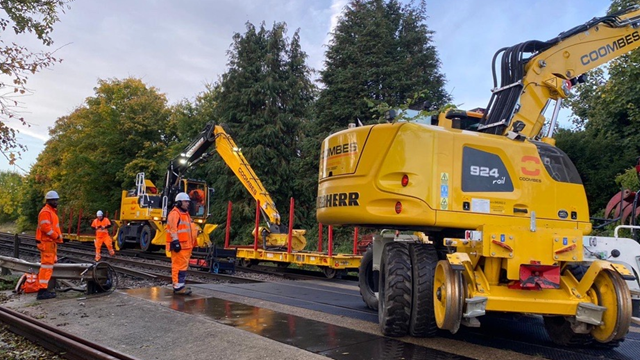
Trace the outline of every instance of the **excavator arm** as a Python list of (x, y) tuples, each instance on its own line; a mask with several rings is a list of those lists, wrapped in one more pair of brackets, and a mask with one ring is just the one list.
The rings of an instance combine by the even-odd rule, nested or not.
[(256, 200), (260, 202), (262, 213), (269, 227), (272, 232), (280, 232), (279, 227), (281, 223), (280, 215), (276, 207), (274, 202), (262, 183), (249, 164), (241, 151), (231, 137), (221, 126), (215, 124), (213, 133), (215, 140), (216, 150), (221, 157), (232, 171), (253, 197)]
[[(532, 138), (538, 136), (546, 120), (543, 114), (551, 100), (556, 100), (556, 110), (553, 117), (554, 122), (562, 99), (567, 97), (571, 86), (583, 81), (583, 73), (640, 47), (640, 7), (635, 6), (614, 14), (594, 19), (560, 34), (555, 38), (545, 42), (539, 41), (529, 41), (499, 50), (494, 57), (494, 69), (493, 73), (494, 85), (493, 94), (478, 130), (487, 133)], [(496, 60), (501, 57), (501, 82), (499, 86), (496, 77)]]
[(260, 203), (263, 216), (269, 227), (270, 232), (280, 233), (281, 218), (273, 200), (256, 174), (230, 135), (219, 125), (212, 121), (208, 123), (200, 134), (175, 158), (170, 162), (165, 180), (165, 195), (171, 200), (180, 190), (180, 181), (188, 170), (209, 158), (216, 151), (253, 197)]

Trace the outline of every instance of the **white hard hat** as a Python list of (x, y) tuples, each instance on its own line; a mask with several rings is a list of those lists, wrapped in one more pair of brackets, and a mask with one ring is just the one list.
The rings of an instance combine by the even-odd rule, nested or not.
[(176, 195), (175, 201), (189, 201), (191, 200), (187, 193), (181, 192)]
[(57, 192), (52, 190), (50, 191), (48, 191), (45, 196), (45, 200), (59, 199), (59, 196)]
[(99, 217), (103, 216), (103, 213), (100, 209), (98, 212), (97, 210), (96, 216)]

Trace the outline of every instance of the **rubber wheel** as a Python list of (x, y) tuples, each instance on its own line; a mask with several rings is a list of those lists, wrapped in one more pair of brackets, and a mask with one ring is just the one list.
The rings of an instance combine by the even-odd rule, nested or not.
[(338, 270), (330, 267), (324, 266), (322, 267), (322, 271), (326, 278), (331, 279), (333, 279), (337, 277), (338, 275)]
[(434, 302), (433, 291), (435, 270), (438, 262), (438, 253), (432, 245), (424, 244), (412, 244), (410, 247), (413, 286), (411, 316), (409, 330), (409, 334), (416, 337), (431, 337), (435, 336), (438, 329), (434, 312)]
[(367, 307), (373, 310), (378, 310), (378, 299), (375, 293), (378, 292), (379, 271), (373, 271), (373, 251), (372, 247), (368, 247), (361, 260), (358, 276), (359, 284), (359, 290), (362, 298)]
[(407, 335), (409, 327), (411, 313), (412, 291), (412, 280), (411, 261), (407, 244), (400, 242), (390, 242), (385, 245), (383, 249), (380, 267), (380, 280), (378, 317), (381, 331), (384, 335), (397, 337)]
[(139, 244), (140, 244), (140, 248), (142, 251), (147, 252), (151, 251), (152, 247), (151, 242), (155, 234), (155, 230), (153, 232), (149, 225), (144, 225), (140, 233)]
[(582, 346), (589, 345), (592, 341), (592, 337), (588, 334), (579, 334), (574, 332), (571, 328), (570, 322), (565, 319), (564, 316), (544, 316), (544, 326), (546, 331), (553, 343), (563, 346)]
[(118, 248), (121, 250), (128, 248), (128, 244), (126, 242), (124, 238), (124, 228), (122, 227), (118, 229), (117, 238)]

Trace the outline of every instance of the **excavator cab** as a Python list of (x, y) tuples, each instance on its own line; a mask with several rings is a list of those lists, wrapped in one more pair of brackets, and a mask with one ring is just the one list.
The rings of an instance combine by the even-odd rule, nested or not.
[(209, 199), (207, 186), (205, 182), (196, 181), (190, 180), (185, 180), (186, 190), (185, 192), (190, 196), (191, 202), (189, 210), (190, 214), (193, 219), (205, 219), (208, 214)]

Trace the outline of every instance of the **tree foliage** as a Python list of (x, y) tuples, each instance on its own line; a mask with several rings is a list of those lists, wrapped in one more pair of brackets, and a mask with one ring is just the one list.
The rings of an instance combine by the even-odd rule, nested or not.
[[(18, 105), (17, 96), (28, 93), (27, 81), (30, 76), (61, 61), (50, 52), (36, 52), (14, 42), (8, 43), (4, 39), (0, 39), (0, 74), (4, 75), (0, 82), (0, 152), (13, 164), (16, 158), (15, 150), (22, 151), (27, 150), (25, 146), (17, 143), (15, 136), (17, 132), (6, 123), (11, 119), (16, 120), (23, 125), (28, 125), (27, 120), (15, 109)], [(59, 21), (58, 14), (66, 9), (71, 0), (0, 0), (0, 7), (4, 12), (0, 19), (0, 28), (3, 34), (10, 29), (17, 35), (32, 33), (41, 41), (44, 46), (50, 46), (54, 43), (51, 34), (55, 23)], [(9, 81), (3, 80), (8, 77)]]
[[(244, 155), (274, 200), (283, 219), (287, 224), (289, 197), (299, 198), (310, 190), (303, 189), (297, 180), (301, 174), (295, 172), (300, 158), (300, 143), (303, 123), (307, 120), (315, 89), (310, 79), (311, 71), (305, 62), (307, 56), (301, 48), (298, 30), (290, 38), (286, 36), (287, 30), (285, 23), (276, 23), (268, 30), (263, 22), (259, 28), (247, 22), (245, 34), (235, 33), (229, 54), (228, 71), (223, 75), (216, 92), (211, 93), (209, 98), (200, 97), (198, 107), (208, 106), (201, 112), (208, 114), (225, 128), (242, 150)], [(227, 200), (234, 202), (234, 234), (248, 239), (255, 215), (255, 201), (223, 161), (216, 158), (205, 166), (217, 194), (213, 203), (213, 219), (226, 219)], [(296, 220), (297, 225), (308, 223), (308, 213)], [(305, 209), (304, 203), (299, 209)]]
[[(25, 201), (35, 201), (42, 204), (42, 197), (47, 190), (54, 189), (60, 193), (62, 205), (92, 213), (99, 209), (112, 213), (119, 208), (122, 188), (133, 187), (136, 173), (145, 172), (148, 178), (161, 180), (168, 162), (167, 155), (168, 145), (174, 138), (168, 126), (170, 113), (165, 96), (152, 87), (148, 87), (139, 79), (129, 78), (122, 80), (100, 80), (93, 96), (86, 99), (84, 104), (69, 114), (58, 119), (50, 132), (50, 138), (31, 170), (28, 180), (34, 189), (25, 195)], [(34, 209), (25, 203), (24, 222), (35, 221), (37, 213), (33, 213)]]
[[(602, 209), (616, 192), (620, 190), (616, 182), (616, 177), (635, 164), (635, 160), (640, 154), (640, 51), (635, 50), (610, 62), (606, 68), (600, 68), (590, 71), (587, 82), (576, 88), (576, 94), (566, 102), (574, 113), (573, 122), (577, 131), (559, 133), (557, 145), (565, 151), (575, 163), (583, 179), (592, 214)], [(617, 0), (612, 2), (609, 13), (619, 10), (638, 3), (639, 1)]]
[(346, 8), (335, 29), (326, 54), (325, 68), (321, 73), (321, 80), (325, 87), (321, 92), (318, 102), (318, 116), (320, 131), (326, 134), (333, 130), (346, 128), (348, 124), (358, 119), (365, 123), (369, 122), (372, 118), (367, 100), (375, 102), (385, 102), (391, 106), (403, 104), (407, 99), (413, 98), (415, 93), (423, 93), (420, 102), (426, 102), (438, 108), (448, 102), (449, 98), (444, 89), (445, 77), (440, 71), (440, 62), (432, 38), (433, 33), (426, 25), (427, 15), (425, 2), (403, 4), (395, 0), (353, 0)]
[(17, 220), (20, 201), (20, 190), (23, 180), (23, 176), (17, 173), (8, 171), (0, 171), (0, 187), (3, 191), (0, 191), (0, 223), (10, 221)]

